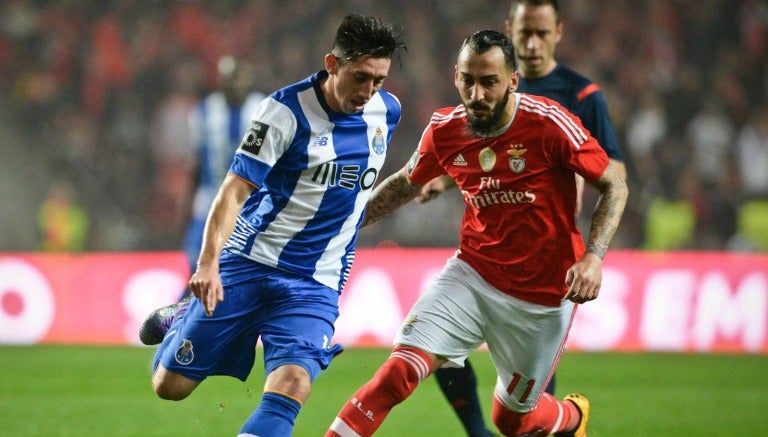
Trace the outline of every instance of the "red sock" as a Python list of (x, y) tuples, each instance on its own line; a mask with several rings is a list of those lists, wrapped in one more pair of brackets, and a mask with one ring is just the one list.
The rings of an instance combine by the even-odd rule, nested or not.
[(578, 424), (580, 419), (578, 410), (572, 402), (566, 401), (559, 401), (550, 394), (545, 392), (539, 400), (535, 408), (528, 413), (520, 413), (509, 410), (494, 397), (492, 408), (492, 420), (504, 435), (517, 435), (528, 434), (544, 436), (558, 432), (574, 429)]
[(377, 430), (392, 408), (407, 398), (419, 384), (430, 374), (432, 363), (427, 353), (415, 348), (404, 346), (399, 346), (394, 348), (388, 360), (381, 366), (372, 379), (359, 389), (349, 401), (344, 405), (325, 437), (339, 436), (343, 437), (357, 435), (365, 437), (370, 436)]

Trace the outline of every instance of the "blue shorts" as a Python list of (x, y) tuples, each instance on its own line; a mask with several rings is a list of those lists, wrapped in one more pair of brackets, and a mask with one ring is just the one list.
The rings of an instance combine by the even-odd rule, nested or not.
[(224, 287), (224, 301), (219, 303), (211, 317), (206, 316), (200, 300), (194, 297), (185, 315), (175, 321), (156, 353), (155, 361), (168, 370), (198, 381), (213, 375), (229, 375), (245, 381), (254, 365), (256, 343), (260, 337), (264, 350), (264, 363), (266, 375), (281, 365), (292, 364), (305, 368), (312, 381), (329, 365), (334, 356), (342, 352), (341, 345), (331, 346), (335, 322), (338, 316), (338, 292), (311, 279), (254, 263), (252, 280)]

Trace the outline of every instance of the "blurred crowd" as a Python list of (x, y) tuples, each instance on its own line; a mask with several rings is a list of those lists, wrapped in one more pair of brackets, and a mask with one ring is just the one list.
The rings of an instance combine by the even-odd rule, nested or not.
[[(406, 162), (433, 110), (459, 102), (452, 80), (456, 53), (461, 40), (473, 31), (486, 28), (502, 29), (509, 2), (493, 0), (327, 0), (181, 1), (159, 0), (4, 0), (0, 6), (0, 130), (4, 160), (36, 165), (33, 180), (5, 180), (1, 183), (15, 185), (41, 210), (52, 195), (67, 199), (80, 212), (78, 246), (61, 250), (175, 250), (180, 248), (193, 180), (188, 170), (193, 157), (185, 124), (187, 113), (197, 100), (217, 87), (216, 62), (225, 54), (247, 59), (255, 65), (259, 91), (267, 93), (319, 70), (339, 20), (349, 12), (375, 15), (402, 26), (409, 47), (401, 62), (396, 61), (384, 86), (401, 98), (404, 116), (383, 172), (387, 175)], [(614, 245), (619, 248), (768, 251), (768, 3), (763, 0), (613, 0), (609, 2), (565, 0), (561, 3), (565, 32), (556, 59), (597, 82), (605, 93), (629, 171), (630, 201)], [(462, 205), (458, 195), (447, 194), (428, 206), (414, 204), (361, 233), (361, 245), (454, 246)], [(38, 247), (6, 239), (4, 250), (42, 249), (50, 225), (38, 211)], [(52, 186), (64, 184), (67, 197)], [(589, 207), (580, 222), (587, 227)], [(586, 201), (597, 200), (588, 191)]]

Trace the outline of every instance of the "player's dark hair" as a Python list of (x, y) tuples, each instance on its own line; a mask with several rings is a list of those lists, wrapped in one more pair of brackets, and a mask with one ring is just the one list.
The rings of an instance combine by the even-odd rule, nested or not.
[(506, 67), (512, 71), (517, 70), (516, 61), (513, 44), (509, 38), (502, 33), (494, 30), (482, 30), (474, 33), (465, 39), (462, 44), (460, 51), (467, 47), (471, 49), (474, 53), (481, 54), (488, 51), (494, 47), (499, 47), (503, 53)]
[(343, 62), (350, 61), (360, 56), (369, 55), (376, 58), (392, 58), (397, 56), (399, 61), (399, 49), (407, 49), (400, 32), (391, 25), (383, 22), (378, 18), (356, 14), (350, 14), (345, 17), (338, 29), (333, 43), (332, 54), (337, 57)]
[(554, 10), (555, 14), (556, 21), (559, 22), (560, 21), (559, 8), (559, 0), (512, 0), (509, 11), (509, 18), (512, 19), (515, 11), (518, 5), (540, 6), (551, 5)]

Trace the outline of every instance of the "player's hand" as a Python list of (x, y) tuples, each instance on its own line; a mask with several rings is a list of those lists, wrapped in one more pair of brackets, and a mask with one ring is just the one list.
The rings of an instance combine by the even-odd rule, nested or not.
[(199, 266), (189, 281), (189, 287), (191, 292), (200, 299), (203, 304), (207, 317), (212, 315), (218, 302), (223, 301), (224, 297), (223, 288), (217, 268), (204, 266)]
[(602, 259), (596, 255), (591, 253), (587, 253), (569, 269), (566, 274), (565, 284), (569, 287), (564, 299), (568, 299), (576, 303), (582, 303), (593, 300), (597, 298), (600, 290), (602, 278)]
[(425, 203), (436, 198), (448, 189), (452, 188), (455, 184), (449, 176), (442, 176), (435, 178), (423, 185), (419, 193), (414, 199), (419, 203)]

